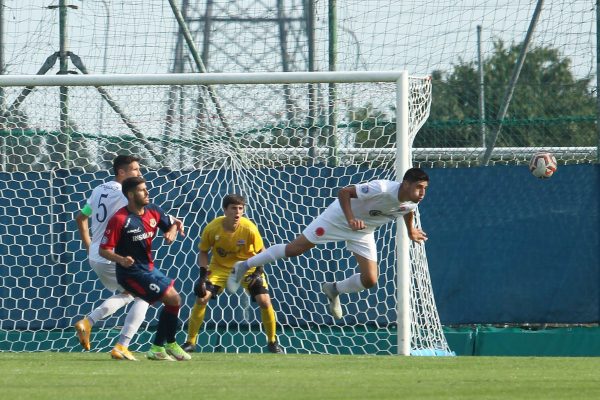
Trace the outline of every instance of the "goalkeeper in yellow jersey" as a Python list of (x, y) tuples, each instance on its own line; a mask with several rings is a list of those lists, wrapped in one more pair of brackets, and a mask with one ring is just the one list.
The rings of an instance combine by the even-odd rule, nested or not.
[[(193, 289), (196, 296), (196, 302), (191, 312), (188, 324), (188, 337), (182, 348), (188, 352), (194, 352), (199, 330), (203, 322), (208, 301), (223, 291), (235, 263), (247, 259), (263, 250), (263, 240), (255, 224), (243, 216), (245, 207), (245, 198), (235, 194), (228, 194), (223, 199), (222, 204), (224, 215), (214, 219), (202, 231), (199, 246), (198, 264), (200, 268), (200, 279)], [(272, 353), (284, 353), (277, 341), (276, 334), (276, 319), (269, 293), (266, 279), (261, 267), (249, 269), (242, 280), (241, 284), (249, 293), (259, 306), (264, 330), (267, 336), (268, 346), (268, 351)]]

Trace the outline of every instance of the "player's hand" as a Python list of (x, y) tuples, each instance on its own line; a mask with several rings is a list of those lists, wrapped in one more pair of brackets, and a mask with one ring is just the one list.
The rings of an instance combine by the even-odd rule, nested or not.
[(122, 266), (126, 268), (128, 268), (134, 264), (134, 259), (130, 256), (125, 256), (127, 257), (123, 257), (121, 261), (118, 263)]
[(179, 232), (175, 229), (171, 229), (168, 231), (164, 232), (164, 237), (166, 244), (170, 245), (170, 244), (174, 242), (177, 236), (177, 232)]
[[(180, 220), (175, 219), (172, 226), (166, 231), (163, 234), (164, 239), (166, 244), (169, 245), (173, 243), (177, 237), (177, 233), (179, 232), (179, 229), (183, 229), (183, 225)], [(177, 222), (177, 221), (179, 221), (179, 227)]]
[(426, 233), (420, 229), (416, 228), (414, 228), (410, 230), (409, 229), (408, 234), (409, 238), (413, 241), (420, 243), (424, 242), (428, 240)]
[(185, 229), (184, 225), (182, 221), (178, 219), (173, 217), (173, 223), (176, 225), (177, 229), (177, 230), (181, 236), (185, 236)]
[(206, 280), (201, 278), (200, 278), (196, 285), (195, 285), (193, 289), (195, 294), (198, 298), (202, 300), (203, 299), (207, 296), (206, 284)]
[(366, 224), (362, 220), (358, 219), (353, 219), (348, 221), (349, 226), (353, 231), (365, 229), (366, 228)]

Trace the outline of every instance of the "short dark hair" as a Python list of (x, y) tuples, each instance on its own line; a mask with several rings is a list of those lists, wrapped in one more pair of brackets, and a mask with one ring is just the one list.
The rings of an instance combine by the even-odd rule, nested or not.
[(429, 182), (429, 177), (425, 171), (419, 168), (411, 168), (406, 171), (404, 175), (403, 180), (413, 183), (421, 181), (425, 181)]
[(118, 170), (123, 168), (129, 165), (134, 162), (139, 162), (140, 160), (141, 159), (134, 156), (128, 155), (118, 155), (113, 161), (113, 171), (115, 176), (119, 175), (118, 174)]
[(122, 192), (128, 199), (128, 193), (134, 189), (139, 185), (139, 184), (147, 182), (146, 181), (143, 177), (129, 177), (122, 182)]
[(228, 194), (223, 198), (222, 205), (223, 209), (225, 209), (230, 205), (232, 204), (237, 205), (241, 205), (245, 206), (246, 202), (244, 197), (238, 194)]

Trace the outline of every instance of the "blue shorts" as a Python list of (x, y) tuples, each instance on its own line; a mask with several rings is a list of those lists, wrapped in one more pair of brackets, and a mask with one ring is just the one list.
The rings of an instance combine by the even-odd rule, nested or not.
[(161, 299), (168, 289), (174, 285), (174, 281), (155, 268), (149, 271), (134, 267), (130, 268), (124, 268), (117, 265), (116, 273), (118, 283), (128, 292), (137, 297), (141, 298), (151, 304)]

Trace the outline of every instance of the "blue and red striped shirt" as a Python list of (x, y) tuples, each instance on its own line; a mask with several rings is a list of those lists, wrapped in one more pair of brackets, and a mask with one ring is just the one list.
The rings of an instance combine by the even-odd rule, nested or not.
[[(127, 207), (123, 207), (116, 212), (109, 221), (103, 236), (100, 247), (107, 250), (114, 249), (115, 253), (123, 257), (130, 256), (134, 259), (134, 264), (128, 268), (141, 269), (150, 271), (155, 267), (151, 253), (152, 247), (151, 243), (159, 228), (163, 231), (168, 230), (172, 225), (170, 217), (159, 207), (153, 204), (150, 204), (144, 207), (144, 214), (138, 215), (130, 212)], [(122, 267), (118, 263), (117, 267)]]

